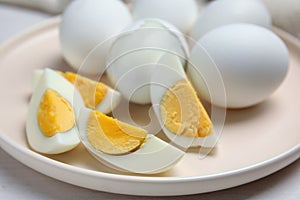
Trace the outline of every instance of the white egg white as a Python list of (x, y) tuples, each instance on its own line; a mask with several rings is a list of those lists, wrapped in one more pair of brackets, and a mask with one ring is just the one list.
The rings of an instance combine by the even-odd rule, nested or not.
[(283, 41), (275, 34), (270, 30), (263, 27), (251, 24), (230, 24), (214, 29), (201, 38), (192, 50), (187, 69), (187, 73), (196, 90), (202, 98), (214, 105), (227, 108), (242, 108), (255, 105), (263, 101), (271, 95), (281, 84), (285, 78), (288, 70), (289, 60), (289, 53), (287, 48)]
[(183, 63), (184, 63), (189, 54), (187, 43), (184, 38), (184, 37), (175, 27), (168, 23), (158, 19), (144, 19), (136, 22), (126, 29), (122, 35), (115, 40), (110, 51), (107, 67), (107, 75), (116, 88), (121, 92), (124, 97), (132, 102), (140, 104), (146, 104), (151, 103), (150, 94), (150, 81), (153, 70), (159, 60), (160, 56), (166, 52), (172, 52), (175, 57), (180, 57)]
[(70, 83), (56, 72), (50, 69), (45, 69), (38, 81), (33, 94), (30, 101), (27, 117), (26, 126), (26, 133), (29, 145), (34, 150), (41, 153), (50, 154), (57, 154), (65, 152), (70, 150), (76, 147), (80, 142), (77, 128), (75, 123), (73, 128), (67, 132), (59, 133), (51, 137), (46, 137), (41, 131), (38, 124), (37, 118), (37, 114), (40, 102), (44, 94), (47, 89), (53, 89), (70, 103), (75, 113), (76, 117), (78, 116), (80, 108), (85, 106), (82, 99), (80, 95), (71, 83)]
[(195, 21), (198, 14), (198, 3), (194, 0), (151, 0), (152, 1), (146, 0), (136, 0), (132, 2), (131, 8), (134, 19), (151, 18), (159, 18), (166, 21), (170, 22), (180, 30), (185, 33), (189, 31)]
[[(99, 110), (101, 112), (105, 114), (111, 113), (113, 109), (117, 107), (119, 104), (122, 98), (122, 95), (117, 91), (109, 87), (107, 88), (107, 92), (105, 96), (101, 102), (96, 106), (95, 110)], [(40, 79), (43, 74), (44, 70), (38, 69), (36, 70), (34, 70), (32, 82), (33, 88), (35, 88), (38, 84), (39, 79)]]
[(102, 163), (107, 165), (118, 170), (130, 172), (135, 173), (146, 174), (150, 174), (159, 173), (165, 171), (169, 169), (177, 163), (183, 156), (184, 152), (169, 144), (158, 138), (153, 135), (148, 135), (144, 144), (137, 150), (133, 152), (127, 154), (121, 155), (109, 155), (95, 149), (88, 141), (86, 132), (88, 120), (91, 110), (86, 108), (82, 108), (80, 114), (78, 121), (78, 126), (81, 140), (84, 145), (91, 154)]
[(152, 76), (151, 81), (151, 99), (154, 111), (166, 136), (173, 142), (178, 145), (184, 148), (195, 147), (201, 146), (210, 148), (215, 146), (218, 138), (214, 131), (209, 136), (205, 137), (198, 137), (198, 138), (182, 136), (172, 132), (166, 127), (162, 118), (161, 113), (160, 106), (162, 99), (167, 91), (176, 83), (184, 79), (187, 79), (187, 77), (181, 65), (182, 65), (179, 59), (169, 54), (166, 54), (161, 57), (160, 62), (161, 65), (156, 68)]
[(62, 21), (60, 25), (60, 39), (63, 55), (66, 60), (73, 68), (82, 72), (95, 75), (104, 73), (104, 71), (107, 53), (108, 52), (114, 36), (120, 34), (121, 31), (132, 22), (132, 18), (128, 8), (122, 1), (116, 0), (75, 0), (65, 10), (62, 16)]

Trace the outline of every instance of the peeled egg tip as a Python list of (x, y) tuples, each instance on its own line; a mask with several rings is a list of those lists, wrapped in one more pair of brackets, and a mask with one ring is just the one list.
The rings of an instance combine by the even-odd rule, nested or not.
[(107, 116), (102, 113), (98, 111), (91, 111), (87, 123), (87, 127), (86, 131), (88, 140), (91, 145), (96, 149), (104, 153), (109, 154), (115, 155), (133, 152), (137, 149), (144, 143), (147, 133), (147, 131), (137, 127), (128, 124), (117, 120), (111, 117)]

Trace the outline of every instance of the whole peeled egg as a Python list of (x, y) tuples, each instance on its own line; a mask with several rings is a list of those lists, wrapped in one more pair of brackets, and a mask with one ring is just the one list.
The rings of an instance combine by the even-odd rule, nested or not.
[[(215, 105), (231, 108), (241, 108), (254, 105), (262, 101), (271, 95), (280, 85), (283, 81), (288, 71), (289, 59), (288, 49), (284, 43), (278, 36), (268, 29), (256, 25), (248, 24), (233, 24), (217, 28), (209, 32), (198, 41), (192, 50), (187, 69), (187, 73), (197, 90), (203, 98)], [(224, 97), (220, 96), (225, 88), (226, 101), (223, 101)], [(218, 78), (220, 75), (222, 77), (223, 85)]]
[(216, 0), (207, 5), (207, 6), (199, 16), (194, 25), (189, 35), (195, 40), (200, 39), (203, 35), (211, 30), (220, 26), (235, 23), (249, 23), (259, 25), (267, 28), (271, 28), (271, 17), (268, 10), (263, 3), (259, 0)]
[(83, 64), (82, 71), (83, 73), (94, 74), (103, 72), (106, 60), (106, 55), (109, 49), (114, 36), (120, 33), (127, 25), (131, 23), (132, 18), (128, 8), (122, 1), (116, 0), (76, 0), (69, 5), (63, 14), (60, 26), (60, 39), (63, 55), (66, 60), (74, 69), (79, 69)]
[(132, 3), (132, 11), (134, 19), (151, 18), (159, 18), (173, 24), (175, 26), (180, 30), (186, 34), (190, 29), (194, 23), (197, 17), (198, 13), (198, 3), (194, 0), (151, 0), (152, 1), (146, 0), (133, 0)]

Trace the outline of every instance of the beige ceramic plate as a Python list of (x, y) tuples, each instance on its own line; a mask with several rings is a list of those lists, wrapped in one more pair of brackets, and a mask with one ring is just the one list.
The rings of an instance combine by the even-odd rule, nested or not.
[[(112, 170), (98, 162), (81, 146), (68, 153), (49, 157), (36, 153), (29, 148), (25, 135), (25, 120), (30, 96), (32, 92), (31, 81), (33, 69), (49, 67), (66, 66), (61, 55), (58, 37), (58, 27), (59, 19), (52, 19), (14, 38), (2, 46), (0, 50), (0, 89), (1, 93), (0, 116), (0, 146), (19, 161), (40, 172), (56, 179), (72, 184), (92, 189), (116, 193), (140, 195), (179, 195), (200, 193), (219, 190), (243, 184), (260, 178), (270, 174), (286, 166), (300, 157), (300, 125), (299, 121), (300, 111), (300, 95), (299, 91), (300, 81), (300, 43), (289, 35), (278, 30), (278, 32), (288, 45), (291, 57), (290, 69), (287, 78), (281, 87), (265, 102), (250, 109), (227, 111), (226, 123), (217, 148), (206, 159), (199, 159), (198, 149), (189, 150), (182, 160), (172, 169), (167, 172), (153, 176), (145, 176), (130, 174), (126, 174)], [(147, 110), (140, 106), (133, 106), (136, 115), (142, 115)]]

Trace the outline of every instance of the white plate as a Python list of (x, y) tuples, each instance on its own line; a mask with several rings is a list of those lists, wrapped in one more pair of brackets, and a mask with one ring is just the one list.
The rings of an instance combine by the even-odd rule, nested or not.
[[(57, 18), (43, 23), (12, 39), (0, 48), (0, 89), (1, 93), (0, 116), (0, 146), (13, 157), (31, 168), (56, 179), (72, 184), (92, 189), (116, 193), (139, 195), (150, 195), (154, 196), (191, 194), (207, 192), (233, 187), (264, 177), (286, 166), (300, 157), (300, 126), (299, 122), (300, 104), (300, 95), (299, 91), (300, 81), (300, 43), (291, 36), (279, 30), (276, 30), (288, 45), (291, 55), (290, 69), (287, 78), (281, 87), (265, 102), (252, 108), (240, 110), (232, 110), (227, 112), (226, 123), (217, 148), (205, 159), (199, 159), (198, 149), (189, 150), (181, 161), (173, 168), (165, 173), (149, 176), (122, 173), (111, 169), (99, 163), (81, 146), (68, 153), (52, 156), (41, 155), (31, 150), (27, 143), (25, 135), (25, 122), (29, 99), (32, 92), (31, 81), (33, 69), (58, 66), (67, 66), (61, 70), (70, 70), (63, 60), (60, 49), (58, 37), (58, 29), (59, 19)], [(132, 109), (135, 116), (140, 119), (146, 116), (147, 108), (140, 106), (133, 106)]]

